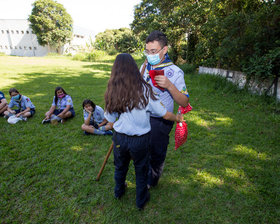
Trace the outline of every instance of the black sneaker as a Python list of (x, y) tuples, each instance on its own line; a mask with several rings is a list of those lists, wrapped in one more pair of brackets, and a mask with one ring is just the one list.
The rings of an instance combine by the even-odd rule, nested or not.
[(49, 119), (43, 119), (42, 122), (42, 124), (50, 123), (51, 120)]

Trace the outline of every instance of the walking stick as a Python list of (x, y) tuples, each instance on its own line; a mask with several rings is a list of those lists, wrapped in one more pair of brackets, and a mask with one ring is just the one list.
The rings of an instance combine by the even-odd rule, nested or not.
[(99, 181), (101, 175), (103, 171), (107, 161), (108, 161), (108, 160), (113, 148), (113, 141), (110, 147), (108, 152), (107, 153), (101, 168), (100, 169), (98, 174), (96, 178), (96, 181)]

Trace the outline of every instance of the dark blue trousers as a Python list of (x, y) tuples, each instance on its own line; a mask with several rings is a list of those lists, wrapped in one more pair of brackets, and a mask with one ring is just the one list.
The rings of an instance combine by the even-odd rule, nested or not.
[(149, 151), (150, 132), (144, 135), (140, 136), (130, 136), (120, 133), (114, 132), (113, 138), (114, 146), (114, 150), (115, 180), (115, 197), (120, 198), (125, 192), (125, 182), (126, 176), (129, 166), (130, 161), (132, 158), (134, 165), (135, 169), (136, 181), (136, 203), (137, 207), (141, 208), (145, 203), (147, 199), (148, 195), (147, 183), (148, 173)]
[(148, 178), (148, 184), (151, 186), (156, 186), (163, 171), (164, 166), (164, 162), (166, 157), (167, 150), (169, 142), (169, 134), (172, 129), (174, 122), (169, 121), (162, 118), (156, 118), (152, 117), (150, 118), (151, 128), (151, 133), (150, 150), (151, 148), (150, 157), (149, 167)]

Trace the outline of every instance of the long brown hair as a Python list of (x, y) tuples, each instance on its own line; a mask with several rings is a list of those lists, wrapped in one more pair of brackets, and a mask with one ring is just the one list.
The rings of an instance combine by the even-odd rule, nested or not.
[(135, 61), (130, 54), (123, 53), (118, 55), (113, 65), (110, 80), (109, 78), (107, 89), (105, 95), (105, 110), (110, 113), (116, 112), (119, 113), (130, 111), (135, 108), (140, 109), (146, 107), (149, 102), (149, 95), (154, 101), (156, 98), (152, 91), (152, 87), (147, 83), (144, 80), (141, 75), (137, 65)]

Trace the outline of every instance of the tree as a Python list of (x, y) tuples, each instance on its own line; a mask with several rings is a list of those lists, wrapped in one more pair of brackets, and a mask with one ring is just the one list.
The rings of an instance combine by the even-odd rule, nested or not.
[(67, 43), (71, 41), (73, 30), (72, 19), (70, 15), (66, 11), (62, 4), (57, 3), (56, 1), (50, 0), (38, 0), (33, 3), (33, 7), (32, 12), (28, 19), (31, 24), (31, 28), (36, 35), (38, 40), (39, 44), (43, 46), (47, 46), (56, 48), (57, 52), (59, 52), (62, 46)]
[(132, 31), (128, 28), (119, 28), (121, 29), (104, 30), (106, 31), (97, 34), (95, 40), (95, 45), (94, 43), (95, 48), (99, 50), (110, 51), (124, 52), (128, 53), (132, 53), (141, 48), (141, 44), (139, 39), (137, 36), (133, 35)]

